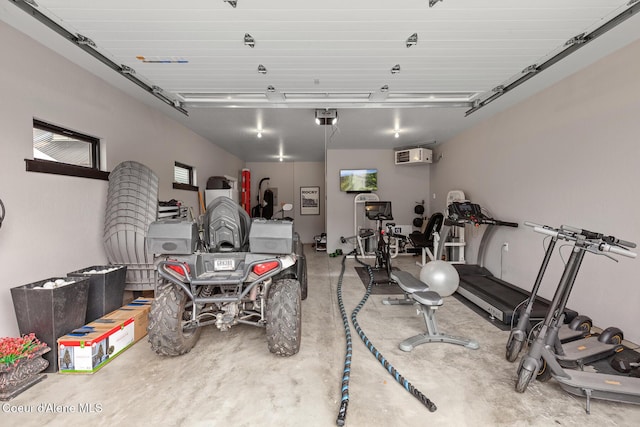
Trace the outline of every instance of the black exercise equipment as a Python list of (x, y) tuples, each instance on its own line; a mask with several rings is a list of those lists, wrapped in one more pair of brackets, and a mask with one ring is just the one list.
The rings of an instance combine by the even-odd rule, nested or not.
[(429, 257), (433, 259), (434, 243), (434, 233), (439, 233), (443, 225), (444, 219), (444, 215), (438, 211), (431, 216), (425, 228), (424, 232), (415, 231), (409, 234), (408, 238), (416, 250), (409, 250), (409, 252), (422, 253), (422, 261), (420, 265), (424, 266), (426, 262), (426, 254), (429, 253)]
[[(466, 223), (478, 227), (486, 225), (478, 250), (477, 264), (458, 264), (454, 265), (460, 276), (460, 284), (456, 292), (463, 297), (488, 313), (492, 319), (496, 319), (506, 325), (511, 325), (518, 320), (517, 307), (530, 297), (531, 293), (523, 289), (496, 277), (484, 266), (484, 258), (490, 241), (498, 226), (518, 227), (517, 223), (498, 220), (487, 216), (479, 205), (466, 201), (450, 203), (448, 210), (448, 216), (445, 220), (441, 230), (441, 236), (444, 241), (453, 226), (464, 227)], [(530, 321), (537, 322), (544, 319), (551, 301), (536, 295), (530, 314)], [(577, 315), (574, 310), (565, 309), (566, 322), (573, 320)], [(435, 259), (442, 259), (444, 244), (439, 244)]]
[(267, 195), (266, 190), (263, 197), (261, 199), (261, 187), (264, 181), (270, 180), (269, 176), (260, 180), (258, 186), (257, 205), (252, 208), (251, 213), (251, 217), (255, 218), (270, 218), (273, 214), (273, 194), (270, 189), (269, 191), (271, 194), (270, 201), (271, 209), (269, 217), (264, 216), (266, 208), (270, 205), (265, 206), (265, 202), (269, 201), (265, 200)]
[(385, 240), (385, 231), (382, 225), (382, 221), (393, 221), (392, 208), (391, 202), (387, 201), (365, 201), (365, 211), (367, 219), (376, 221), (377, 225), (377, 244), (375, 252), (376, 256), (376, 260), (374, 270), (386, 272), (387, 280), (380, 282), (373, 282), (377, 285), (382, 284), (387, 284), (396, 283), (390, 278), (391, 266), (390, 243), (391, 235), (393, 232), (394, 223), (387, 223), (387, 237)]

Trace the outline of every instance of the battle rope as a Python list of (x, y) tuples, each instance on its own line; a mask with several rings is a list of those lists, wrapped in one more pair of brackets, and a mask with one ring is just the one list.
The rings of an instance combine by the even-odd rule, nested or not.
[(369, 340), (358, 324), (357, 319), (357, 315), (366, 302), (370, 294), (374, 279), (373, 273), (371, 266), (359, 260), (356, 253), (355, 260), (366, 268), (370, 278), (365, 295), (352, 313), (351, 319), (356, 331), (364, 343), (370, 351), (395, 380), (400, 384), (411, 394), (427, 407), (430, 412), (434, 412), (437, 408), (435, 404), (416, 388), (395, 369), (389, 362), (375, 347)]
[(342, 379), (341, 390), (342, 395), (341, 402), (336, 422), (338, 426), (344, 426), (347, 413), (347, 408), (349, 401), (349, 383), (351, 366), (352, 348), (352, 342), (350, 329), (347, 314), (344, 305), (342, 295), (342, 283), (345, 270), (345, 261), (347, 257), (346, 254), (342, 260), (341, 270), (338, 281), (337, 288), (337, 292), (338, 302), (342, 318), (345, 331), (346, 343), (346, 350), (343, 375)]
[[(355, 251), (354, 252), (355, 260), (366, 268), (370, 278), (365, 294), (359, 304), (352, 312), (351, 319), (356, 331), (366, 346), (370, 351), (395, 380), (400, 384), (432, 412), (437, 409), (436, 405), (401, 375), (375, 347), (369, 340), (359, 325), (357, 319), (357, 315), (368, 299), (374, 281), (374, 277), (371, 266), (359, 260)], [(342, 394), (341, 403), (336, 422), (338, 426), (344, 426), (347, 413), (347, 408), (349, 401), (349, 384), (351, 368), (352, 346), (351, 334), (349, 324), (344, 306), (342, 295), (342, 285), (345, 269), (345, 261), (348, 255), (345, 255), (342, 261), (341, 270), (338, 281), (337, 288), (338, 303), (340, 309), (345, 330), (346, 344), (346, 351), (344, 368), (341, 386), (341, 390)]]
[(5, 217), (5, 213), (6, 213), (4, 205), (1, 199), (0, 200), (0, 229), (1, 227)]

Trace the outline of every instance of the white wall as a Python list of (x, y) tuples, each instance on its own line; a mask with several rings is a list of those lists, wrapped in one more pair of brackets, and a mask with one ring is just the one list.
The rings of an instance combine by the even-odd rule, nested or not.
[[(268, 177), (270, 181), (264, 181), (261, 188), (263, 193), (266, 188), (278, 188), (278, 204), (293, 203), (293, 210), (284, 216), (294, 217), (295, 230), (299, 233), (303, 243), (314, 243), (313, 237), (325, 231), (325, 199), (324, 162), (248, 162), (246, 166), (251, 172), (251, 207), (257, 206), (258, 185), (261, 179)], [(320, 215), (300, 215), (300, 186), (315, 186), (320, 187)], [(279, 207), (273, 210), (278, 212)]]
[(164, 115), (132, 98), (6, 25), (0, 21), (0, 49), (3, 59), (0, 69), (0, 91), (4, 102), (0, 103), (0, 197), (8, 210), (0, 233), (0, 336), (15, 335), (18, 331), (9, 288), (68, 273), (92, 265), (106, 263), (102, 240), (107, 181), (26, 172), (24, 159), (32, 158), (32, 121), (33, 117), (101, 138), (106, 154), (105, 170), (110, 170), (121, 161), (134, 160), (147, 165), (160, 177), (160, 200), (179, 199), (198, 210), (197, 192), (172, 190), (174, 160), (194, 166), (198, 173), (200, 186), (204, 189), (207, 177), (213, 175), (238, 175), (243, 162)]
[[(411, 225), (413, 220), (417, 216), (413, 213), (416, 202), (425, 201), (425, 208), (426, 214), (431, 214), (429, 197), (430, 191), (429, 170), (432, 165), (425, 164), (417, 165), (394, 165), (394, 150), (346, 150), (333, 149), (327, 151), (327, 249), (331, 253), (337, 248), (348, 251), (354, 248), (352, 244), (340, 244), (340, 236), (354, 236), (354, 194), (341, 192), (339, 185), (339, 169), (357, 169), (378, 168), (378, 189), (376, 193), (381, 201), (392, 201), (392, 209), (395, 223), (401, 225)], [(375, 221), (371, 225), (375, 229)]]
[[(640, 208), (637, 185), (640, 180), (640, 127), (638, 119), (640, 102), (640, 42), (636, 42), (562, 81), (550, 88), (445, 143), (438, 151), (444, 158), (431, 169), (432, 189), (437, 194), (436, 209), (443, 210), (447, 190), (462, 189), (471, 200), (489, 209), (496, 218), (517, 222), (530, 221), (556, 226), (566, 224), (614, 235), (620, 238), (640, 243), (640, 224), (635, 214)], [(638, 283), (640, 260), (622, 258), (618, 264), (605, 258), (587, 254), (569, 302), (570, 307), (592, 317), (597, 327), (617, 326), (623, 329), (625, 337), (640, 343), (640, 287)], [(531, 288), (543, 256), (543, 237), (524, 226), (517, 229), (502, 227), (494, 238), (488, 253), (488, 268), (496, 275), (500, 275), (500, 247), (502, 242), (510, 242), (510, 250), (504, 254), (502, 273), (504, 279), (526, 289)], [(542, 295), (550, 299), (561, 274), (562, 263), (556, 255), (542, 289)], [(480, 233), (471, 232), (472, 250), (468, 259), (473, 260)], [(570, 251), (566, 248), (561, 251), (566, 261)]]

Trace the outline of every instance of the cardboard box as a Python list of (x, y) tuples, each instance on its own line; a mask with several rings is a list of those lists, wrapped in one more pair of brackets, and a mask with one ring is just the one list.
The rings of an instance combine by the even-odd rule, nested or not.
[(58, 339), (59, 373), (94, 373), (127, 348), (134, 342), (134, 319), (128, 319), (113, 325), (98, 324), (94, 325), (87, 325), (72, 332)]
[(133, 319), (134, 323), (134, 342), (138, 341), (147, 335), (148, 320), (148, 316), (153, 299), (145, 298), (138, 298), (132, 302), (104, 316), (89, 325), (93, 325), (97, 323), (107, 324), (114, 324), (115, 322)]

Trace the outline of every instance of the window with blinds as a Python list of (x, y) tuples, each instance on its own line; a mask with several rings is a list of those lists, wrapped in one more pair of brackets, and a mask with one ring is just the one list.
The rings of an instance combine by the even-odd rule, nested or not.
[(193, 167), (177, 162), (175, 162), (174, 169), (174, 182), (179, 184), (194, 185), (193, 174)]
[(25, 159), (26, 171), (107, 180), (109, 173), (100, 170), (100, 142), (98, 138), (74, 131), (33, 118), (33, 136), (32, 147), (33, 159)]
[(95, 169), (99, 169), (99, 139), (40, 121), (33, 119), (33, 158)]

